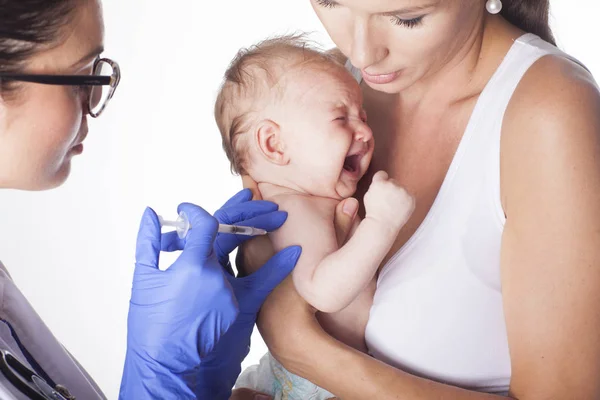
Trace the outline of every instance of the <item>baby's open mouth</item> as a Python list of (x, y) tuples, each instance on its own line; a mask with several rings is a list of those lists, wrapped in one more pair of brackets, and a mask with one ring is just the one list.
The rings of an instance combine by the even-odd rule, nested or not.
[(343, 169), (348, 172), (353, 173), (357, 172), (360, 168), (360, 163), (361, 155), (359, 154), (354, 154), (356, 155), (351, 155), (346, 157), (344, 161), (344, 164)]

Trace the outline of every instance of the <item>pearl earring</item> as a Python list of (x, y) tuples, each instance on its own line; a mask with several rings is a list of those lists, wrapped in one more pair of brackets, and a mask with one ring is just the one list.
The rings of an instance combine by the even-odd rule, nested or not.
[(502, 1), (500, 0), (488, 0), (486, 3), (486, 7), (487, 11), (491, 14), (499, 14), (502, 9)]

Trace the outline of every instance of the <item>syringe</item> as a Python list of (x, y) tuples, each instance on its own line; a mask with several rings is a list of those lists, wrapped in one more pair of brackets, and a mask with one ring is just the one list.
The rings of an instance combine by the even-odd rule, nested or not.
[[(267, 235), (267, 231), (263, 229), (251, 227), (235, 225), (219, 224), (218, 231), (220, 233), (226, 233), (250, 236)], [(192, 227), (185, 213), (181, 211), (178, 216), (177, 220), (173, 221), (163, 219), (160, 215), (158, 216), (161, 226), (168, 226), (175, 227), (178, 235), (181, 239), (185, 238), (188, 232)]]

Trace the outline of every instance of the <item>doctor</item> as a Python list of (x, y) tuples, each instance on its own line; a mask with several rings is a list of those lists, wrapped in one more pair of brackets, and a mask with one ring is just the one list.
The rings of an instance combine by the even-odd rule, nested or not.
[[(277, 229), (287, 217), (273, 203), (251, 200), (251, 192), (247, 189), (237, 194), (212, 216), (196, 205), (184, 203), (177, 210), (186, 212), (193, 227), (184, 241), (173, 234), (161, 234), (157, 215), (149, 208), (143, 215), (137, 242), (135, 269), (128, 321), (127, 351), (120, 397), (127, 399), (159, 398), (164, 399), (227, 398), (249, 348), (250, 337), (259, 308), (267, 295), (293, 268), (300, 254), (299, 247), (288, 248), (272, 257), (258, 273), (244, 278), (233, 278), (229, 264), (229, 253), (240, 244), (240, 238), (232, 235), (217, 235), (217, 223), (246, 224), (269, 230)], [(117, 62), (99, 56), (103, 51), (103, 22), (99, 0), (8, 0), (2, 2), (0, 21), (0, 187), (27, 190), (51, 189), (63, 183), (69, 175), (72, 158), (83, 151), (83, 142), (88, 133), (87, 118), (100, 116), (119, 85), (120, 73)], [(12, 281), (6, 269), (0, 263), (0, 399), (94, 399), (105, 397), (92, 379), (70, 354), (61, 346)], [(176, 262), (164, 272), (158, 269), (159, 252), (184, 250)]]

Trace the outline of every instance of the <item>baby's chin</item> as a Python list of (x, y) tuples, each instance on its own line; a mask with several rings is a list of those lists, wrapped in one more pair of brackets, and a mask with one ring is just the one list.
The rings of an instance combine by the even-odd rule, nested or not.
[(357, 182), (349, 182), (339, 181), (336, 186), (335, 191), (339, 200), (342, 200), (353, 196), (357, 189)]

